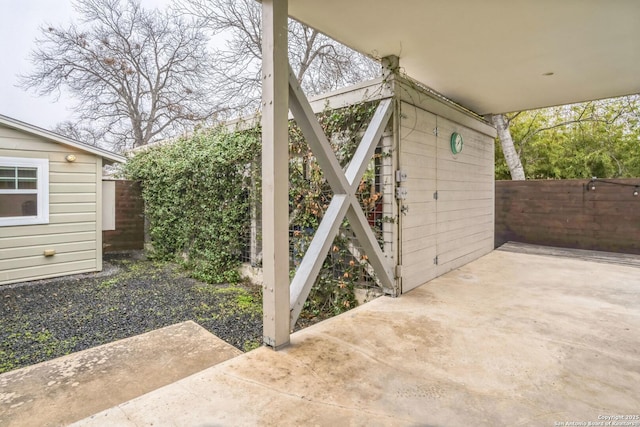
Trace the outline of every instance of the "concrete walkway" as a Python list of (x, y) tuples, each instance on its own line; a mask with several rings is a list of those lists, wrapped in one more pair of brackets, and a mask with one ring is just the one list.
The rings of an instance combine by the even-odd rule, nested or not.
[(0, 426), (55, 426), (66, 425), (174, 382), (243, 353), (193, 322), (188, 321), (76, 353), (0, 375)]
[(380, 298), (347, 313), (294, 334), (291, 347), (278, 353), (262, 347), (81, 421), (77, 426), (152, 426), (282, 425), (354, 426), (399, 425), (478, 426), (558, 426), (568, 422), (606, 422), (606, 416), (640, 415), (640, 268), (605, 264), (576, 259), (495, 251), (481, 259), (437, 279), (397, 299)]

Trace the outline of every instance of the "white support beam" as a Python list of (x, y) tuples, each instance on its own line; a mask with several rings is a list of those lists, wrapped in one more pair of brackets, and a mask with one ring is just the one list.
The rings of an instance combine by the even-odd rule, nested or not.
[(263, 38), (262, 43), (263, 62), (262, 69), (263, 86), (262, 103), (262, 144), (263, 264), (264, 281), (263, 290), (263, 341), (267, 346), (278, 349), (288, 345), (290, 340), (289, 288), (288, 193), (288, 73), (288, 0), (263, 0), (262, 5)]

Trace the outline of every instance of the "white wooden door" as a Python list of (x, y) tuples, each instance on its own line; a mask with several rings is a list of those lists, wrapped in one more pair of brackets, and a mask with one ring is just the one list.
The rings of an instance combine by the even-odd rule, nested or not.
[[(401, 283), (403, 293), (423, 284), (438, 276), (463, 265), (493, 250), (494, 215), (493, 142), (492, 138), (407, 103), (401, 103), (400, 169), (408, 178), (399, 185), (406, 190), (406, 196), (401, 202), (401, 213), (399, 223), (400, 243), (400, 261), (402, 266)], [(451, 149), (451, 137), (454, 132), (459, 133), (464, 141), (462, 151), (456, 154)]]
[(436, 266), (433, 261), (436, 256), (436, 246), (437, 220), (436, 201), (433, 196), (437, 185), (436, 155), (437, 151), (437, 139), (434, 132), (437, 125), (435, 115), (407, 103), (401, 103), (400, 144), (400, 170), (406, 173), (407, 179), (399, 185), (407, 190), (406, 198), (401, 201), (401, 211), (399, 223), (401, 245), (400, 250), (402, 269), (401, 287), (404, 293), (436, 277)]
[[(438, 134), (437, 165), (437, 184), (438, 200), (436, 205), (437, 221), (436, 233), (437, 257), (437, 276), (459, 267), (493, 250), (494, 230), (494, 144), (492, 138), (438, 116), (437, 120)], [(451, 135), (455, 132), (463, 137), (463, 150), (455, 155), (451, 149)]]

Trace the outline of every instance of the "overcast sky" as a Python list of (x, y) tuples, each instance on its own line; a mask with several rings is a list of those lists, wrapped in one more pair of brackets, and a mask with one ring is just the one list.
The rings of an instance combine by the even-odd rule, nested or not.
[[(27, 92), (20, 88), (16, 87), (18, 74), (29, 72), (31, 65), (28, 60), (29, 52), (34, 48), (34, 40), (39, 34), (39, 27), (45, 23), (58, 25), (70, 23), (72, 19), (76, 17), (71, 0), (0, 0), (0, 114), (7, 116), (49, 129), (55, 127), (56, 123), (69, 119), (71, 114), (68, 108), (73, 104), (67, 99), (61, 99), (56, 102), (52, 97), (39, 97), (32, 92)], [(152, 7), (156, 5), (162, 7), (170, 0), (142, 0), (143, 5)]]

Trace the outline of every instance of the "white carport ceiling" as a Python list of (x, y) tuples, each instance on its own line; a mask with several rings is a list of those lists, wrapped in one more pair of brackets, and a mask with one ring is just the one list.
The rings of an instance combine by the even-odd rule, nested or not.
[(460, 104), (480, 114), (508, 112), (624, 95), (640, 93), (640, 0), (315, 0), (289, 0), (289, 15), (361, 52), (376, 57), (399, 55), (401, 68), (411, 77), (425, 84)]

